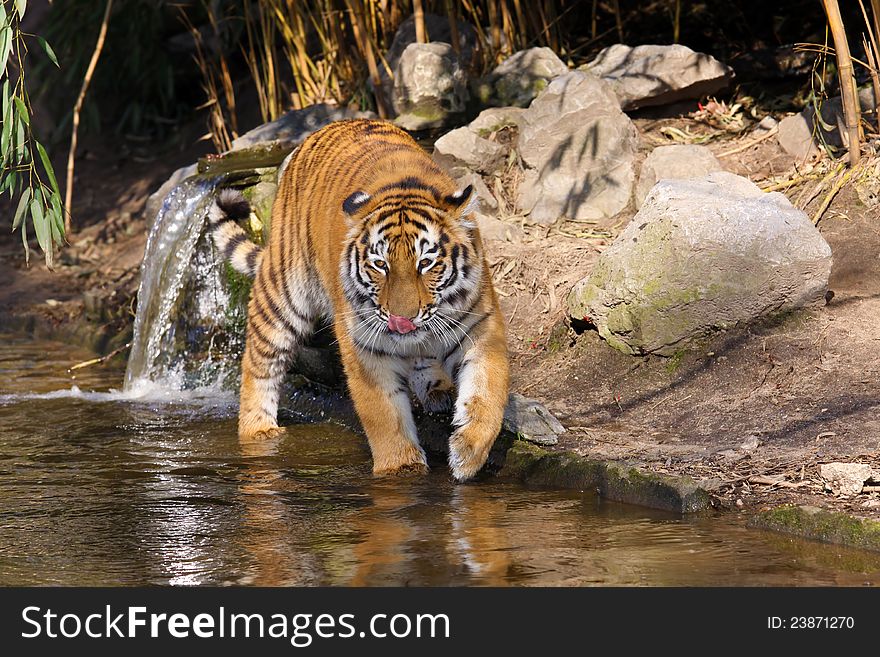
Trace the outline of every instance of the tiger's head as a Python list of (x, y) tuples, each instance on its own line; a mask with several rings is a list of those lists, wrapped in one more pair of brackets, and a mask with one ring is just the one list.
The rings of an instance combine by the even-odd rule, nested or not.
[(401, 184), (381, 189), (376, 193), (355, 192), (344, 201), (343, 208), (350, 228), (341, 269), (344, 290), (352, 309), (350, 321), (355, 340), (362, 345), (388, 341), (417, 344), (432, 337), (446, 343), (458, 334), (462, 319), (479, 294), (481, 271), (472, 218), (476, 197), (471, 186), (447, 195), (440, 195), (434, 187), (406, 184), (406, 180)]

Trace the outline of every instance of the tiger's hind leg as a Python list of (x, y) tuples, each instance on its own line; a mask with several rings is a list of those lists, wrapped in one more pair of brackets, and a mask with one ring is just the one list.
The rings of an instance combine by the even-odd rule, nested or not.
[(416, 358), (413, 363), (412, 370), (409, 377), (409, 384), (425, 411), (429, 413), (439, 413), (452, 411), (454, 403), (454, 385), (447, 372), (443, 369), (441, 361), (436, 358)]
[[(312, 330), (311, 312), (305, 301), (306, 295), (289, 295), (270, 273), (272, 267), (261, 267), (253, 286), (249, 305), (245, 354), (243, 358), (240, 394), (239, 427), (239, 438), (247, 439), (278, 430), (277, 413), (281, 386), (291, 357), (295, 349), (302, 343)], [(290, 298), (297, 299), (301, 305), (295, 306), (289, 302)]]

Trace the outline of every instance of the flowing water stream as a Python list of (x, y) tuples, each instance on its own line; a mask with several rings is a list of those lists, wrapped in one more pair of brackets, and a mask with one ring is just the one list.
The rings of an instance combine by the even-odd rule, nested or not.
[(489, 479), (470, 485), (453, 485), (442, 462), (425, 478), (380, 481), (371, 476), (368, 450), (362, 437), (332, 424), (295, 424), (277, 441), (244, 451), (236, 438), (235, 394), (214, 386), (185, 391), (144, 381), (121, 392), (123, 371), (98, 367), (81, 369), (74, 380), (66, 369), (92, 355), (62, 344), (0, 334), (0, 585), (252, 584), (261, 585), (859, 585), (878, 582), (880, 555), (746, 529), (737, 515), (689, 518), (604, 501), (590, 493), (531, 490)]

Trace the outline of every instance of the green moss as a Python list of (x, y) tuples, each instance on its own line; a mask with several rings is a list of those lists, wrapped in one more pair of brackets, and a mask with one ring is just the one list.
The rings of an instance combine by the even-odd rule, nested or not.
[(824, 542), (844, 545), (866, 549), (880, 551), (880, 522), (836, 512), (830, 512), (814, 507), (804, 506), (784, 505), (761, 513), (753, 518), (749, 524), (753, 527), (786, 533)]
[(551, 330), (546, 343), (547, 351), (550, 353), (555, 353), (563, 349), (568, 342), (568, 324), (564, 320), (556, 324)]
[(236, 271), (229, 263), (225, 261), (223, 271), (227, 290), (229, 294), (229, 304), (226, 311), (226, 323), (228, 331), (244, 335), (247, 321), (247, 310), (253, 279)]
[(206, 157), (199, 160), (198, 165), (198, 173), (214, 175), (220, 174), (246, 172), (263, 168), (277, 168), (288, 154), (294, 149), (291, 145), (279, 142), (271, 142), (267, 145), (262, 145), (241, 149), (224, 154)]
[(680, 366), (685, 355), (686, 351), (681, 349), (674, 353), (671, 357), (669, 357), (665, 365), (666, 372), (672, 374), (677, 371)]

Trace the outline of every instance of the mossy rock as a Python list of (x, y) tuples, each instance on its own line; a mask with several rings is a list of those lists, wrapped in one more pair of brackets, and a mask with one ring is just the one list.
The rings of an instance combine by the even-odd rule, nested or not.
[(692, 513), (708, 510), (713, 506), (711, 495), (689, 477), (675, 477), (650, 473), (629, 465), (590, 459), (568, 451), (548, 451), (522, 441), (515, 441), (508, 451), (500, 475), (531, 485), (582, 490), (594, 490), (607, 499), (681, 513)]
[(813, 540), (876, 551), (880, 551), (880, 522), (843, 513), (829, 511), (810, 506), (783, 505), (760, 513), (749, 521), (749, 526), (794, 535)]

